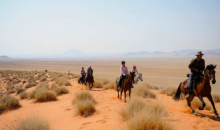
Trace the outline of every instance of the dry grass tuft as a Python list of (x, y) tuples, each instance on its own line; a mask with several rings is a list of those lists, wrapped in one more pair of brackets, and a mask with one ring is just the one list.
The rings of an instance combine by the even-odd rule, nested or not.
[(69, 77), (67, 76), (62, 76), (64, 77), (59, 77), (55, 79), (55, 83), (59, 85), (60, 86), (71, 86), (71, 83), (68, 81)]
[(85, 91), (82, 91), (78, 93), (75, 94), (75, 97), (72, 101), (72, 103), (73, 105), (77, 103), (78, 102), (86, 100), (91, 100), (95, 103), (96, 103), (94, 99), (94, 98), (89, 91), (83, 90)]
[(67, 88), (65, 87), (55, 87), (57, 86), (50, 88), (58, 95), (67, 94), (69, 92)]
[(57, 100), (56, 96), (57, 96), (55, 92), (47, 90), (46, 88), (40, 88), (36, 89), (34, 94), (35, 102), (41, 102), (56, 101)]
[[(177, 89), (176, 87), (164, 87), (166, 88), (162, 88), (162, 91), (161, 89), (160, 94), (167, 94), (168, 96), (172, 96), (172, 98), (175, 94)], [(182, 93), (181, 92), (180, 99), (180, 100), (184, 100), (185, 98), (184, 94)]]
[(220, 102), (220, 94), (215, 94), (217, 93), (213, 94), (212, 95), (213, 101), (216, 102)]
[(97, 88), (102, 88), (103, 86), (102, 82), (98, 81), (94, 82), (94, 87)]
[(4, 97), (0, 100), (0, 114), (7, 110), (13, 110), (18, 108), (22, 106), (20, 104), (18, 100), (18, 99), (15, 98), (9, 95), (8, 95)]
[(77, 110), (76, 115), (80, 115), (84, 117), (87, 117), (91, 115), (96, 111), (95, 106), (95, 104), (93, 100), (91, 99), (86, 99), (88, 100), (83, 100), (78, 102), (77, 105)]
[(165, 120), (163, 119), (167, 114), (166, 110), (164, 110), (164, 106), (159, 103), (155, 102), (153, 103), (145, 102), (140, 98), (133, 98), (127, 105), (127, 106), (120, 111), (120, 114), (125, 121), (127, 121), (126, 124), (126, 129), (131, 130), (154, 130), (154, 129), (159, 130), (171, 130), (173, 129), (171, 125)]
[(156, 86), (150, 85), (149, 83), (143, 82), (145, 83), (140, 83), (135, 86), (136, 87), (144, 87), (148, 89), (157, 90), (158, 90), (160, 89)]
[(89, 91), (84, 91), (80, 92), (76, 94), (74, 100), (73, 98), (72, 104), (75, 105), (76, 103), (76, 109), (77, 107), (76, 114), (76, 115), (80, 115), (84, 117), (87, 117), (91, 115), (96, 111), (95, 106), (96, 102), (93, 97), (90, 93)]
[(21, 120), (10, 128), (10, 130), (51, 130), (51, 128), (47, 120), (44, 119), (37, 116), (31, 116), (27, 118)]
[(112, 82), (110, 82), (102, 88), (105, 90), (110, 89), (112, 89), (117, 90), (116, 86), (116, 82), (115, 84), (112, 80)]
[(156, 95), (152, 92), (145, 86), (136, 86), (133, 90), (133, 94), (140, 97), (147, 98), (151, 98), (156, 99)]
[(28, 99), (29, 94), (27, 92), (23, 92), (19, 94), (21, 100), (22, 99)]

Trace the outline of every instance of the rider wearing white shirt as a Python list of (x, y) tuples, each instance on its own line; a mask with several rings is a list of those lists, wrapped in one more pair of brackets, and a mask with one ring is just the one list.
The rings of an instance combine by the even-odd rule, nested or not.
[(122, 83), (122, 81), (125, 79), (126, 75), (128, 75), (128, 69), (126, 65), (125, 67), (125, 61), (120, 62), (122, 63), (122, 66), (120, 68), (120, 74), (119, 87), (120, 90)]

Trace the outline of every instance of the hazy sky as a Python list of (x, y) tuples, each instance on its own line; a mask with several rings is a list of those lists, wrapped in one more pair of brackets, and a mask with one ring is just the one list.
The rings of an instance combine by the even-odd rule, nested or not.
[(33, 1), (29, 0), (0, 0), (0, 55), (18, 55), (55, 54), (62, 53), (70, 49), (79, 49), (85, 52), (123, 53), (133, 51), (169, 51), (185, 49), (207, 49), (220, 48), (220, 0), (37, 0)]

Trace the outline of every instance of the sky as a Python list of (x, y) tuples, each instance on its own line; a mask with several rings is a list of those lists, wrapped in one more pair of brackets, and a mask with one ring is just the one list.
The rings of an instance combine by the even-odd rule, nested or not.
[(213, 49), (220, 48), (220, 0), (131, 0), (21, 0), (0, 0), (0, 55), (47, 55), (63, 53), (71, 49), (78, 49), (86, 53), (109, 53), (113, 54), (142, 51), (163, 51), (167, 52), (176, 50), (191, 49)]

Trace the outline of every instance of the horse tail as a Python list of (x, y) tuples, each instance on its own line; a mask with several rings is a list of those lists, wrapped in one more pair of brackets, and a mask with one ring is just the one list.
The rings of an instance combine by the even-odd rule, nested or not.
[(178, 101), (179, 100), (180, 100), (181, 91), (180, 87), (182, 83), (182, 81), (179, 85), (179, 86), (173, 98), (173, 99)]

